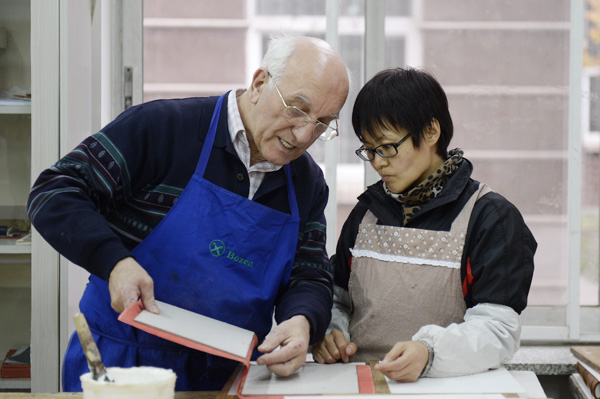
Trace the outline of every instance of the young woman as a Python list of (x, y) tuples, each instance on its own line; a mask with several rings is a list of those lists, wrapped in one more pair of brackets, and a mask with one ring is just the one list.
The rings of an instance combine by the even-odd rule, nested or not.
[(335, 272), (335, 292), (332, 322), (326, 337), (312, 348), (314, 359), (321, 363), (380, 360), (376, 368), (390, 378), (399, 381), (415, 381), (421, 376), (436, 377), (472, 374), (499, 367), (511, 358), (519, 346), (521, 325), (518, 316), (526, 306), (534, 268), (533, 259), (537, 244), (515, 206), (485, 185), (471, 179), (473, 167), (460, 149), (446, 150), (454, 132), (445, 92), (434, 77), (422, 70), (397, 68), (381, 71), (361, 89), (354, 106), (352, 120), (355, 133), (363, 144), (355, 153), (370, 164), (382, 178), (363, 193), (344, 225), (332, 261)]

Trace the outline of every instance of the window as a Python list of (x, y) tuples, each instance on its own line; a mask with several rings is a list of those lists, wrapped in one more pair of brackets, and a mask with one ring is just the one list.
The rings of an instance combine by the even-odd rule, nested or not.
[[(450, 148), (461, 147), (475, 166), (474, 178), (487, 183), (517, 206), (537, 239), (536, 270), (527, 308), (523, 314), (523, 340), (600, 340), (598, 223), (599, 217), (599, 130), (600, 62), (586, 64), (582, 74), (581, 96), (573, 97), (573, 86), (570, 82), (570, 60), (578, 56), (570, 51), (571, 14), (576, 7), (568, 0), (530, 0), (522, 2), (484, 1), (450, 2), (443, 0), (386, 0), (385, 5), (385, 67), (405, 66), (425, 67), (439, 79), (447, 92), (455, 127), (455, 135)], [(326, 1), (227, 0), (217, 3), (206, 0), (179, 0), (164, 8), (159, 0), (145, 0), (145, 99), (216, 94), (247, 85), (262, 56), (265, 41), (270, 33), (286, 30), (325, 38), (326, 22)], [(352, 104), (364, 81), (365, 25), (365, 0), (340, 0), (338, 21), (339, 51), (353, 74), (353, 86), (341, 115), (340, 138), (332, 143), (316, 143), (309, 151), (318, 162), (325, 163), (327, 145), (337, 145), (337, 231), (364, 188), (364, 164), (352, 152), (359, 146), (350, 122)], [(581, 103), (582, 151), (571, 145), (578, 137), (569, 118), (570, 109), (579, 110)], [(586, 22), (585, 29), (588, 59), (597, 57), (598, 45), (593, 43), (593, 22)], [(598, 9), (593, 0), (588, 0), (587, 17)]]

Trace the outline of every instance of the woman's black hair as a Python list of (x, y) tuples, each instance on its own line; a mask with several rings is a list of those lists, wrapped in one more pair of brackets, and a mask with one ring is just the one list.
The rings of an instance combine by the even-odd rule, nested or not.
[(437, 154), (443, 159), (447, 159), (447, 149), (453, 135), (453, 125), (448, 106), (446, 94), (437, 80), (429, 72), (408, 67), (388, 69), (381, 71), (365, 84), (358, 94), (353, 108), (352, 122), (355, 133), (361, 142), (364, 142), (364, 134), (374, 138), (378, 138), (378, 131), (382, 128), (393, 130), (403, 129), (411, 135), (413, 146), (418, 148), (425, 131), (432, 123), (434, 119), (438, 121), (440, 126), (440, 137), (437, 143)]

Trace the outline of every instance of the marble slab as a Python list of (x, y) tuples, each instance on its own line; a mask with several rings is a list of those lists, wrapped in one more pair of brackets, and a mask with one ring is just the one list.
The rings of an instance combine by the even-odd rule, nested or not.
[(570, 375), (576, 372), (576, 359), (570, 350), (570, 345), (568, 346), (522, 346), (515, 354), (512, 360), (504, 366), (509, 370), (525, 370), (532, 371), (537, 375)]

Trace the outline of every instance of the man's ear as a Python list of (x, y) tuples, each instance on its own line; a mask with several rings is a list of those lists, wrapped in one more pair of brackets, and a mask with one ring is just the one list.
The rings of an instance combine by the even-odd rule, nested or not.
[(440, 137), (441, 133), (439, 122), (437, 119), (433, 118), (430, 124), (425, 128), (424, 137), (425, 141), (427, 145), (431, 146), (436, 144)]
[(249, 101), (253, 104), (257, 103), (264, 88), (267, 83), (268, 77), (269, 79), (268, 73), (265, 69), (259, 68), (254, 73), (250, 87), (248, 91), (248, 97)]

